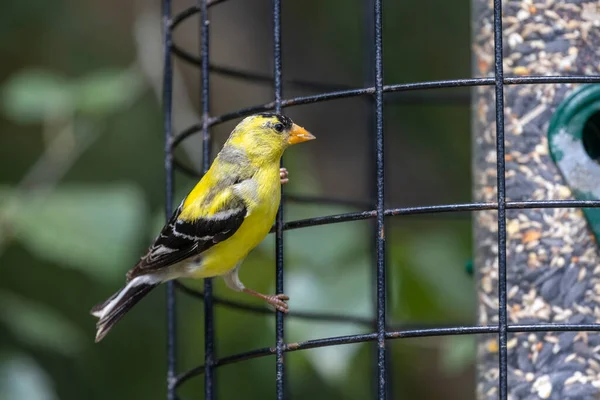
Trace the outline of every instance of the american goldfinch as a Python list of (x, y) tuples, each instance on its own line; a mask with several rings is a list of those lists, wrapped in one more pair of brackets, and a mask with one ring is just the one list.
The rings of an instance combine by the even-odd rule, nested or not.
[(281, 183), (287, 182), (287, 171), (280, 168), (280, 159), (288, 146), (316, 138), (283, 114), (262, 113), (245, 118), (235, 128), (205, 175), (184, 199), (145, 254), (127, 274), (126, 285), (111, 297), (91, 310), (92, 315), (98, 316), (96, 342), (100, 341), (121, 318), (142, 298), (160, 283), (179, 278), (202, 278), (222, 276), (228, 286), (234, 290), (248, 293), (264, 300), (280, 311), (287, 312), (287, 295), (265, 295), (245, 287), (240, 280), (238, 274), (240, 264), (250, 251), (264, 239), (272, 227), (280, 203)]

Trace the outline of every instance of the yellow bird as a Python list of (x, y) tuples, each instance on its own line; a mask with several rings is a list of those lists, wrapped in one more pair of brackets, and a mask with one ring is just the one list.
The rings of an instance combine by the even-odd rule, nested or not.
[(92, 316), (98, 316), (96, 342), (100, 341), (121, 318), (142, 298), (160, 283), (179, 278), (202, 278), (223, 276), (227, 285), (234, 290), (248, 293), (264, 300), (280, 311), (287, 312), (286, 295), (265, 295), (245, 287), (239, 279), (238, 272), (241, 263), (248, 253), (266, 237), (274, 221), (280, 202), (281, 184), (287, 182), (287, 171), (280, 168), (280, 159), (288, 146), (316, 138), (283, 114), (261, 113), (246, 118), (237, 125), (207, 172), (179, 206), (147, 252), (127, 274), (126, 286), (102, 303), (91, 309)]

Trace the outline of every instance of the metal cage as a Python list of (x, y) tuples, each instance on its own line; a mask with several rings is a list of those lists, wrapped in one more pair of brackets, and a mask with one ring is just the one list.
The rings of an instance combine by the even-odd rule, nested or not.
[[(372, 106), (372, 124), (374, 155), (373, 163), (376, 173), (373, 204), (358, 204), (365, 211), (300, 220), (284, 223), (282, 218), (283, 200), (274, 230), (276, 241), (276, 292), (282, 294), (284, 273), (283, 234), (286, 230), (348, 221), (376, 219), (373, 240), (376, 269), (376, 320), (315, 313), (290, 313), (289, 317), (319, 320), (355, 322), (373, 328), (373, 333), (324, 338), (291, 344), (284, 343), (284, 320), (281, 312), (276, 313), (276, 345), (271, 348), (254, 349), (244, 353), (217, 357), (214, 351), (213, 307), (218, 303), (258, 313), (272, 313), (266, 309), (214, 298), (210, 279), (205, 280), (203, 294), (171, 281), (167, 289), (168, 348), (168, 400), (176, 400), (178, 387), (194, 376), (205, 374), (205, 399), (215, 399), (214, 368), (248, 359), (276, 355), (276, 397), (280, 400), (284, 398), (285, 371), (283, 359), (286, 352), (367, 341), (377, 342), (376, 389), (373, 398), (387, 399), (390, 388), (386, 342), (394, 339), (448, 335), (497, 334), (499, 346), (498, 398), (504, 400), (508, 397), (507, 334), (512, 332), (579, 331), (600, 331), (599, 324), (509, 324), (507, 318), (507, 297), (506, 210), (512, 209), (600, 207), (600, 200), (564, 200), (506, 201), (504, 123), (504, 85), (579, 83), (600, 83), (600, 76), (532, 76), (504, 77), (502, 43), (502, 0), (493, 0), (494, 55), (494, 77), (472, 78), (385, 85), (383, 77), (382, 15), (382, 0), (365, 0), (365, 12), (369, 22), (366, 41), (373, 58), (369, 60), (371, 75), (362, 88), (349, 88), (311, 82), (282, 79), (281, 0), (272, 0), (274, 73), (272, 77), (210, 64), (208, 9), (226, 0), (200, 0), (198, 6), (191, 7), (175, 16), (171, 16), (171, 0), (163, 0), (164, 58), (163, 105), (164, 111), (166, 190), (166, 213), (169, 217), (173, 210), (173, 173), (175, 168), (195, 174), (174, 159), (173, 150), (189, 135), (199, 133), (203, 140), (203, 170), (207, 170), (210, 164), (210, 128), (220, 123), (261, 111), (272, 110), (278, 112), (287, 107), (351, 97), (365, 96)], [(383, 123), (384, 93), (476, 86), (495, 86), (497, 201), (493, 203), (480, 202), (390, 209), (384, 208), (384, 134)], [(392, 329), (386, 325), (385, 217), (401, 215), (461, 212), (476, 212), (483, 210), (496, 210), (498, 214), (498, 285), (499, 321), (498, 325), (411, 329)], [(205, 335), (205, 364), (179, 374), (176, 368), (175, 290), (181, 290), (204, 301)], [(172, 131), (172, 60), (173, 54), (201, 68), (201, 84), (202, 122), (176, 134)], [(259, 82), (272, 83), (274, 98), (273, 102), (253, 106), (216, 116), (210, 116), (209, 91), (209, 76), (211, 72)], [(188, 53), (172, 42), (172, 32), (181, 22), (200, 13), (201, 46), (199, 57)], [(281, 96), (283, 83), (324, 91), (320, 94), (286, 99)], [(310, 197), (294, 197), (287, 200), (314, 202), (335, 200)], [(418, 97), (417, 101), (437, 101), (434, 96)], [(338, 201), (344, 204), (357, 204), (342, 200)]]

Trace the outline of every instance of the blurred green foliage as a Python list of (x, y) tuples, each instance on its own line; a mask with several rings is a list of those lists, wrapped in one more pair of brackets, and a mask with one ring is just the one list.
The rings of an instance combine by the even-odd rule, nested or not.
[[(138, 245), (138, 239), (143, 228), (143, 218), (147, 216), (145, 199), (136, 187), (123, 185), (102, 187), (87, 185), (68, 186), (64, 185), (40, 197), (27, 194), (1, 196), (4, 205), (13, 204), (11, 212), (4, 216), (4, 224), (10, 226), (10, 235), (35, 256), (78, 269), (99, 279), (122, 276), (122, 266), (130, 260), (132, 247)], [(43, 227), (53, 227), (48, 230)]]
[[(122, 284), (125, 271), (137, 260), (164, 220), (162, 128), (160, 103), (136, 63), (130, 31), (139, 10), (130, 9), (131, 18), (107, 30), (107, 18), (118, 15), (118, 2), (103, 9), (100, 2), (33, 1), (35, 6), (9, 0), (0, 16), (0, 47), (9, 58), (0, 69), (0, 180), (0, 400), (162, 399), (165, 392), (165, 332), (164, 287), (147, 298), (99, 345), (93, 344), (94, 320), (88, 313), (92, 305), (110, 295)], [(388, 302), (390, 326), (468, 323), (474, 319), (475, 301), (472, 280), (463, 267), (471, 252), (470, 219), (413, 216), (388, 219)], [(288, 231), (285, 236), (286, 288), (293, 309), (349, 314), (368, 318), (374, 315), (372, 222), (362, 221)], [(468, 76), (468, 3), (433, 7), (415, 2), (386, 2), (386, 82), (403, 82)], [(430, 107), (389, 105), (386, 110), (386, 129), (393, 133), (399, 124), (409, 133), (402, 139), (432, 163), (430, 170), (409, 171), (416, 181), (425, 182), (444, 169), (453, 179), (440, 192), (448, 202), (469, 196), (468, 112), (444, 106)], [(471, 337), (396, 340), (390, 343), (395, 398), (445, 398), (451, 389), (462, 399), (473, 398), (471, 371), (475, 347)], [(357, 344), (289, 353), (286, 359), (291, 394), (300, 399), (370, 399), (375, 356), (373, 344)], [(363, 52), (360, 1), (311, 1), (289, 4), (301, 21), (312, 21), (313, 29), (303, 33), (322, 52), (332, 52), (332, 59), (360, 78)], [(274, 318), (217, 306), (217, 353), (221, 356), (274, 345)], [(262, 399), (274, 397), (274, 358), (261, 358), (221, 368), (217, 372), (219, 399)], [(203, 363), (203, 309), (196, 300), (178, 294), (178, 366), (181, 371)], [(286, 154), (286, 163), (292, 174), (289, 192), (319, 194), (337, 182), (323, 180), (307, 149)], [(250, 255), (240, 273), (245, 285), (266, 292), (274, 291), (274, 240), (271, 235)], [(285, 339), (290, 342), (371, 331), (370, 327), (288, 319)], [(345, 207), (288, 204), (285, 217), (290, 220), (355, 211)], [(203, 379), (192, 379), (181, 389), (182, 399), (201, 398)], [(251, 302), (245, 295), (231, 292), (217, 279), (215, 292), (225, 298)], [(192, 186), (193, 180), (177, 174), (177, 200)], [(399, 149), (386, 163), (400, 162), (411, 153)], [(337, 179), (351, 179), (340, 170)], [(199, 289), (203, 282), (186, 282)]]

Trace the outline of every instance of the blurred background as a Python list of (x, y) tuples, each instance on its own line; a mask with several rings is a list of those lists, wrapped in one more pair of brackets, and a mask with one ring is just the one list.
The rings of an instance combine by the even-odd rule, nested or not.
[[(103, 0), (3, 0), (0, 15), (0, 167), (0, 400), (164, 399), (166, 390), (166, 344), (165, 287), (156, 290), (130, 313), (100, 345), (93, 342), (95, 321), (88, 310), (122, 286), (125, 272), (137, 261), (164, 221), (163, 121), (160, 100), (162, 65), (160, 2)], [(386, 207), (396, 207), (465, 202), (471, 199), (469, 91), (444, 90), (426, 93), (441, 97), (431, 105), (419, 100), (422, 93), (386, 95)], [(472, 324), (475, 319), (475, 289), (467, 267), (472, 247), (470, 217), (466, 215), (400, 216), (388, 219), (388, 308), (391, 327)], [(372, 318), (375, 292), (372, 220), (288, 231), (285, 235), (286, 289), (292, 310), (332, 312)], [(291, 180), (286, 193), (330, 196), (370, 202), (375, 188), (369, 103), (361, 97), (285, 109), (287, 114), (319, 139), (285, 153)], [(364, 0), (283, 1), (283, 79), (301, 79), (353, 87), (364, 87), (371, 53), (365, 40)], [(387, 84), (470, 77), (471, 73), (469, 1), (402, 2), (385, 1), (384, 28), (385, 80)], [(390, 341), (393, 398), (418, 399), (474, 398), (474, 337), (440, 337)], [(374, 390), (375, 344), (367, 343), (293, 352), (286, 356), (289, 392), (296, 399), (369, 399)], [(272, 71), (271, 0), (231, 0), (211, 8), (211, 63), (270, 75)], [(217, 355), (222, 356), (274, 345), (274, 318), (216, 306)], [(217, 369), (219, 399), (266, 399), (275, 397), (275, 359), (269, 356)], [(203, 363), (203, 304), (178, 292), (178, 371), (182, 371)], [(215, 115), (273, 100), (271, 86), (211, 74), (211, 113)], [(199, 121), (199, 69), (175, 58), (174, 132)], [(245, 261), (240, 277), (249, 287), (266, 292), (274, 292), (274, 237), (270, 236)], [(370, 331), (364, 326), (288, 319), (286, 323), (286, 342)], [(288, 204), (285, 220), (356, 211), (348, 207)], [(174, 41), (183, 49), (198, 54), (198, 17), (192, 17), (177, 28)], [(190, 167), (200, 169), (200, 139), (190, 136), (177, 151), (177, 158)], [(194, 378), (180, 390), (183, 399), (202, 398), (203, 378)], [(176, 203), (194, 185), (195, 178), (176, 173)], [(214, 151), (218, 150), (238, 119), (214, 128)], [(216, 295), (229, 299), (253, 302), (216, 281)], [(317, 92), (283, 84), (286, 98)], [(193, 1), (174, 0), (174, 13), (193, 5)]]

